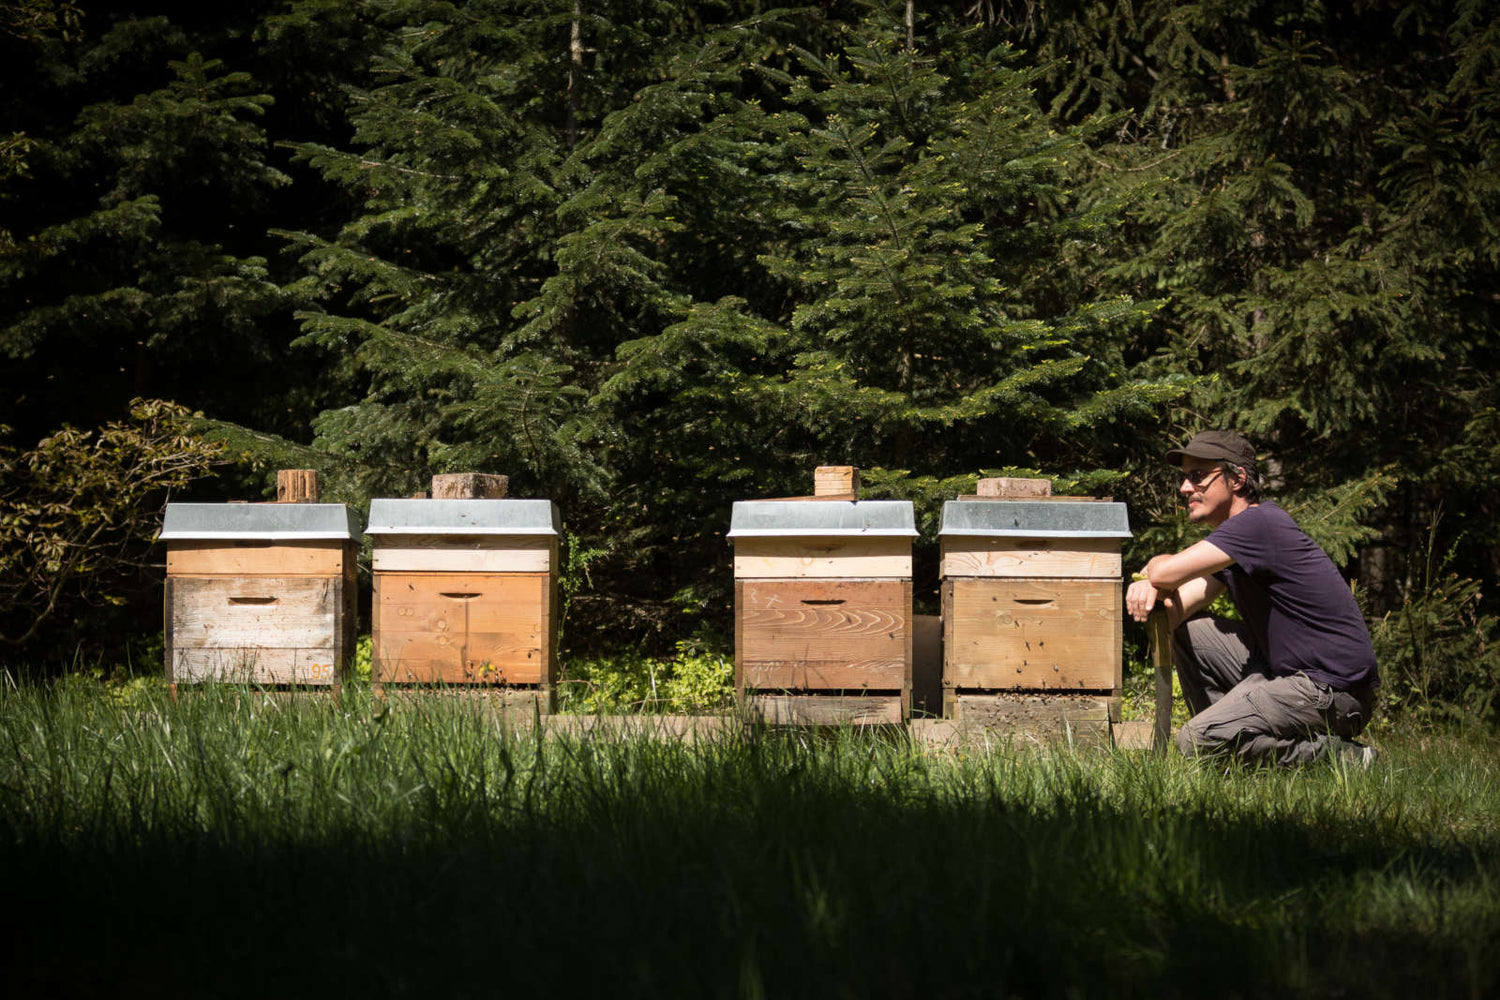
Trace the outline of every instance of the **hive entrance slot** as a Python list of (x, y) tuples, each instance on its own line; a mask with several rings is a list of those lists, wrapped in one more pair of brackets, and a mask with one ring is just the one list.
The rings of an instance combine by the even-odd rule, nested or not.
[(846, 602), (842, 599), (802, 599), (802, 604), (813, 605), (840, 605)]

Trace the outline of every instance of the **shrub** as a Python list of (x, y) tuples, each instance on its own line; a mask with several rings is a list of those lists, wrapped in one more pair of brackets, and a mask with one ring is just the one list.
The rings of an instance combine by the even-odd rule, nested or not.
[[(44, 627), (85, 614), (92, 607), (123, 604), (123, 588), (145, 570), (145, 553), (157, 530), (161, 511), (172, 492), (209, 473), (221, 449), (191, 432), (191, 415), (185, 408), (162, 400), (133, 400), (128, 422), (114, 422), (93, 431), (64, 427), (24, 452), (0, 441), (0, 645), (21, 646), (38, 641)], [(10, 431), (0, 426), (0, 439)]]
[(714, 640), (700, 636), (676, 642), (676, 654), (665, 658), (651, 657), (635, 651), (569, 661), (561, 686), (561, 708), (590, 713), (649, 712), (695, 713), (727, 708), (732, 702), (733, 658)]
[(1500, 703), (1495, 696), (1500, 683), (1500, 620), (1484, 610), (1479, 582), (1448, 571), (1454, 552), (1435, 560), (1430, 547), (1423, 575), (1403, 606), (1372, 623), (1371, 634), (1382, 673), (1381, 703), (1385, 714), (1420, 724), (1445, 719), (1490, 725), (1500, 722)]

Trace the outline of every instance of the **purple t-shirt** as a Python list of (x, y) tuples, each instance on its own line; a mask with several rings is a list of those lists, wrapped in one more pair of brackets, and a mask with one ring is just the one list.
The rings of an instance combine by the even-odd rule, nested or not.
[(1208, 541), (1232, 558), (1235, 564), (1213, 575), (1225, 584), (1275, 677), (1304, 672), (1311, 678), (1341, 690), (1367, 682), (1378, 682), (1376, 662), (1367, 627), (1348, 586), (1327, 554), (1298, 527), (1289, 514), (1274, 503), (1261, 503), (1227, 519), (1209, 535)]

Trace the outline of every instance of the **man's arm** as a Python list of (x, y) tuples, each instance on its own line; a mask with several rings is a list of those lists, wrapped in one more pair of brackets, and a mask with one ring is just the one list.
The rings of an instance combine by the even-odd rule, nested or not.
[(1160, 598), (1167, 611), (1169, 623), (1172, 629), (1211, 603), (1226, 587), (1210, 574), (1233, 564), (1233, 559), (1208, 541), (1202, 541), (1178, 553), (1158, 555), (1149, 561), (1145, 569), (1146, 579), (1133, 582), (1126, 592), (1126, 609), (1136, 620), (1144, 621)]
[(1159, 591), (1176, 590), (1188, 581), (1208, 576), (1233, 564), (1234, 560), (1211, 542), (1203, 540), (1178, 553), (1158, 555), (1147, 563), (1145, 570), (1149, 582)]

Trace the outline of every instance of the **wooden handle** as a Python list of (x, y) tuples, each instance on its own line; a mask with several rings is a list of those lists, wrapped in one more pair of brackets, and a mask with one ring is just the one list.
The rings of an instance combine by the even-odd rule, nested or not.
[(228, 597), (228, 603), (232, 605), (269, 605), (277, 603), (278, 598), (269, 596), (264, 597)]
[(1149, 614), (1147, 624), (1154, 672), (1155, 690), (1155, 707), (1152, 744), (1153, 752), (1165, 753), (1171, 734), (1171, 718), (1173, 697), (1171, 631), (1165, 610), (1158, 608)]
[(441, 596), (451, 599), (458, 600), (471, 600), (483, 596), (479, 593), (467, 592), (441, 592)]
[(803, 599), (801, 603), (809, 605), (840, 605), (846, 602), (842, 599)]
[(1023, 605), (1039, 607), (1055, 607), (1055, 598), (1014, 598), (1015, 603)]

